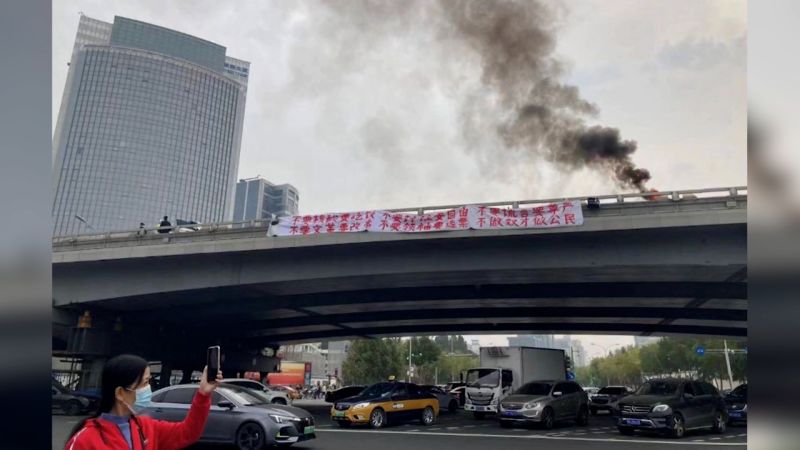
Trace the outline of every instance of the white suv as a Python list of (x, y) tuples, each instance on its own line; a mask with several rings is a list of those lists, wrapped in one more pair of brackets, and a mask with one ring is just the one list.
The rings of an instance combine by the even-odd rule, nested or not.
[(223, 379), (221, 382), (251, 389), (261, 392), (269, 398), (270, 403), (274, 404), (291, 405), (292, 401), (285, 392), (270, 389), (262, 383), (254, 380), (239, 378), (232, 378), (230, 379)]

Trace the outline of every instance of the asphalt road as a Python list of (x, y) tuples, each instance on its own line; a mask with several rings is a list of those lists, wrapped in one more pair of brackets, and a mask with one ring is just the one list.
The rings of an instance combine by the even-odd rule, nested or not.
[[(382, 450), (404, 450), (426, 448), (468, 450), (486, 450), (516, 449), (538, 444), (545, 445), (549, 448), (556, 446), (559, 450), (620, 448), (625, 449), (657, 449), (661, 448), (698, 449), (714, 449), (719, 448), (744, 449), (747, 441), (747, 426), (731, 426), (725, 434), (719, 435), (704, 431), (691, 432), (681, 440), (666, 439), (657, 435), (638, 434), (630, 437), (620, 435), (614, 425), (613, 419), (607, 416), (592, 416), (587, 427), (564, 424), (551, 431), (534, 428), (522, 428), (502, 429), (491, 418), (476, 420), (461, 410), (455, 415), (443, 414), (433, 426), (425, 427), (417, 423), (392, 426), (379, 430), (373, 430), (365, 428), (341, 429), (331, 422), (328, 415), (329, 407), (318, 402), (299, 401), (294, 406), (303, 407), (314, 414), (317, 425), (317, 439), (295, 445), (293, 449), (309, 449), (376, 448)], [(53, 449), (61, 449), (69, 431), (80, 418), (53, 415)], [(193, 446), (195, 450), (220, 449), (225, 447)]]

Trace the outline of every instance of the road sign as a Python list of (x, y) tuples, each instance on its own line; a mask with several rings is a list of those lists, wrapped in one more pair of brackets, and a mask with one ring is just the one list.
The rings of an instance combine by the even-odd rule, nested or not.
[(695, 353), (700, 356), (703, 356), (705, 353), (705, 348), (702, 346), (697, 346), (695, 350)]
[(566, 379), (569, 380), (575, 380), (575, 376), (574, 372), (570, 371), (567, 371), (566, 374)]

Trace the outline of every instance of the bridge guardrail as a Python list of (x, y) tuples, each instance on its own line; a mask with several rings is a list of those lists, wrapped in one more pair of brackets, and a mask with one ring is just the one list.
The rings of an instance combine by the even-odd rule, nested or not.
[[(158, 228), (131, 229), (98, 233), (53, 237), (52, 242), (54, 248), (74, 247), (80, 244), (110, 244), (135, 239), (145, 243), (157, 244), (165, 241), (172, 242), (174, 237), (179, 242), (181, 235), (188, 235), (226, 233), (233, 237), (240, 233), (249, 233), (269, 230), (271, 220), (262, 219), (206, 224), (172, 225), (172, 232), (168, 234), (158, 233)], [(613, 194), (593, 196), (565, 197), (525, 200), (479, 203), (484, 206), (519, 208), (525, 206), (538, 205), (569, 200), (580, 201), (582, 206), (586, 206), (590, 199), (598, 201), (601, 206), (631, 204), (649, 204), (655, 201), (669, 201), (676, 202), (687, 199), (716, 198), (738, 198), (747, 196), (747, 186), (738, 186), (734, 187), (712, 188), (636, 193)], [(422, 214), (461, 207), (465, 204), (387, 209), (389, 212)], [(198, 230), (185, 233), (174, 230), (198, 228)]]

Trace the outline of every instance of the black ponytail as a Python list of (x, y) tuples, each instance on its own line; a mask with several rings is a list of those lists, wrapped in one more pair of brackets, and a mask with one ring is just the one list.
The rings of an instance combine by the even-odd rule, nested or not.
[(103, 413), (109, 413), (115, 404), (115, 391), (117, 387), (121, 387), (126, 388), (130, 386), (137, 386), (142, 382), (147, 365), (147, 361), (139, 356), (127, 354), (123, 354), (110, 359), (104, 364), (101, 381), (101, 397), (98, 408), (91, 416), (81, 421), (73, 428), (68, 437), (67, 441), (85, 426), (86, 422), (90, 420), (95, 419)]

